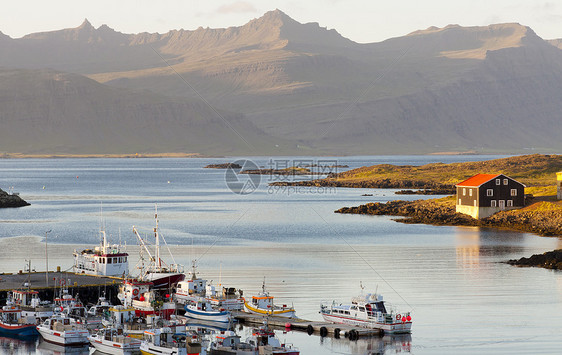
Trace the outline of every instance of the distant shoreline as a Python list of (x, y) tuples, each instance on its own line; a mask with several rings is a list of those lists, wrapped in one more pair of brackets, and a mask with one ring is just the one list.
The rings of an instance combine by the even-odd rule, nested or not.
[(67, 158), (224, 158), (221, 156), (208, 156), (197, 153), (145, 153), (137, 154), (139, 153), (121, 154), (34, 154), (12, 153), (4, 153), (0, 155), (0, 159), (44, 159)]

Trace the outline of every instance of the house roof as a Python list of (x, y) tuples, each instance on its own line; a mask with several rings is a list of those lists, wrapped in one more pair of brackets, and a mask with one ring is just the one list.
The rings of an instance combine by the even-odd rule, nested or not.
[(487, 182), (501, 175), (502, 174), (478, 174), (456, 185), (457, 186), (474, 187), (478, 187)]

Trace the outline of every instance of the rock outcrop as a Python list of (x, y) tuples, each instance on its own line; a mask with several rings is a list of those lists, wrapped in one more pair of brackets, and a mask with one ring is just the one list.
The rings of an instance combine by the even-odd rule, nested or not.
[(6, 192), (0, 189), (0, 208), (17, 207), (21, 207), (30, 205), (30, 204), (22, 199), (22, 198), (15, 194), (9, 194)]
[(528, 258), (524, 257), (518, 260), (514, 259), (508, 261), (507, 263), (511, 265), (520, 266), (531, 266), (557, 270), (562, 270), (562, 249), (552, 251), (543, 253), (544, 254), (535, 254)]

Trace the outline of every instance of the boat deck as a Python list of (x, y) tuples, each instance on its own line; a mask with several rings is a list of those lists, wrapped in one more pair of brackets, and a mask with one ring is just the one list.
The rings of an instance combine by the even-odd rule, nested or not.
[[(269, 316), (267, 321), (269, 326), (275, 329), (286, 329), (289, 322), (291, 330), (303, 331), (308, 333), (323, 336), (330, 336), (338, 338), (346, 337), (353, 341), (359, 337), (382, 336), (383, 332), (379, 329), (370, 329), (352, 326), (344, 324), (336, 324), (323, 321), (313, 321), (297, 318), (290, 318), (275, 316)], [(238, 311), (232, 311), (233, 317), (242, 323), (246, 324), (263, 325), (265, 317), (261, 315)]]

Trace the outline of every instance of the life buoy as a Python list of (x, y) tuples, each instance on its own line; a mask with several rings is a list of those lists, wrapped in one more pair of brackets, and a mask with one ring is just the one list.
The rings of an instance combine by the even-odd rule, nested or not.
[(138, 289), (134, 289), (132, 293), (133, 293), (133, 296), (138, 296), (139, 292), (139, 290)]
[(66, 284), (66, 282), (63, 278), (62, 280), (61, 278), (60, 283), (61, 286), (65, 286)]
[(397, 320), (401, 320), (401, 318), (402, 318), (400, 314), (397, 314), (396, 318)]

